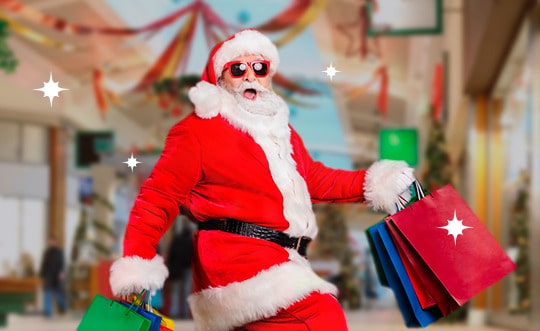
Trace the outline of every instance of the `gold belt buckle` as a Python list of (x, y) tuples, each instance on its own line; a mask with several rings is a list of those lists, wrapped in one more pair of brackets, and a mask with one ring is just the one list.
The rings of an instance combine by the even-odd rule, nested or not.
[(296, 250), (298, 251), (302, 240), (308, 238), (304, 236), (302, 236), (298, 238), (295, 249)]

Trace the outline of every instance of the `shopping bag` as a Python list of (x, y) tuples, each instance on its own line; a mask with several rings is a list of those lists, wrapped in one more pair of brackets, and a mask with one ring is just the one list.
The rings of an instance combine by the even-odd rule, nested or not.
[(90, 304), (77, 328), (77, 331), (115, 330), (116, 331), (149, 331), (151, 323), (148, 319), (135, 312), (132, 307), (128, 307), (117, 301), (106, 298), (99, 294), (96, 294)]
[(369, 228), (365, 231), (365, 232), (372, 255), (373, 261), (376, 269), (376, 273), (379, 281), (381, 285), (386, 287), (390, 287), (384, 273), (382, 264), (380, 260), (379, 256), (375, 251), (375, 245), (374, 240), (372, 236), (372, 233)]
[(436, 276), (427, 265), (395, 228), (395, 224), (387, 223), (387, 229), (395, 245), (409, 277), (419, 300), (421, 307), (425, 308), (437, 305), (443, 316), (447, 316), (462, 306), (456, 302)]
[(150, 325), (149, 331), (159, 331), (162, 319), (162, 317), (158, 315), (151, 311), (144, 309), (146, 308), (142, 305), (137, 306), (132, 303), (128, 302), (121, 302), (124, 306), (128, 307), (133, 306), (132, 309), (137, 313), (149, 320), (151, 324)]
[[(437, 304), (443, 316), (447, 316), (461, 306), (456, 302), (418, 254), (410, 245), (395, 227), (395, 225), (386, 218), (387, 228), (395, 245), (416, 293), (422, 308), (427, 308)], [(424, 190), (416, 180), (410, 188), (411, 198), (408, 203), (398, 202), (398, 209), (401, 210), (412, 204), (425, 196)]]
[(174, 331), (174, 321), (170, 318), (161, 313), (158, 309), (162, 306), (163, 301), (162, 296), (162, 290), (158, 290), (155, 295), (149, 295), (148, 299), (148, 303), (144, 304), (145, 309), (151, 312), (160, 317), (161, 317), (161, 321), (159, 329), (161, 331)]
[(424, 286), (432, 294), (442, 293), (442, 288), (451, 300), (446, 302), (450, 305), (442, 309), (452, 310), (452, 303), (461, 306), (485, 289), (515, 270), (516, 266), (488, 230), (454, 189), (451, 185), (446, 185), (413, 203), (399, 212), (389, 216), (385, 220), (391, 229), (409, 243), (401, 247), (415, 253), (408, 260), (414, 260), (414, 256), (426, 266), (424, 270), (428, 275), (418, 275), (425, 281)]
[(153, 308), (152, 312), (159, 316), (161, 316), (161, 324), (159, 330), (162, 331), (174, 331), (175, 328), (174, 324), (174, 320), (166, 316), (157, 310)]
[(161, 309), (163, 306), (163, 291), (164, 290), (160, 289), (156, 291), (154, 295), (151, 295), (149, 301), (151, 301), (151, 306), (154, 308)]
[(406, 326), (411, 327), (424, 327), (432, 323), (443, 316), (436, 305), (423, 309), (421, 306), (416, 293), (397, 250), (387, 229), (385, 221), (381, 221), (367, 229), (372, 241), (370, 242), (373, 254), (380, 260), (381, 269), (389, 285), (393, 292), (404, 320)]

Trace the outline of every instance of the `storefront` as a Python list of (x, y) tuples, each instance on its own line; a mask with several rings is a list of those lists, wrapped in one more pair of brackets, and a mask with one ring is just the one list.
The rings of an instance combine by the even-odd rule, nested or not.
[(539, 298), (540, 262), (535, 251), (540, 237), (540, 143), (540, 8), (529, 8), (511, 44), (510, 49), (490, 92), (472, 95), (469, 112), (472, 122), (468, 148), (469, 164), (468, 169), (471, 182), (469, 193), (474, 205), (485, 218), (487, 224), (517, 265), (516, 271), (478, 298), (475, 302), (473, 313), (477, 310), (485, 310), (484, 318), (488, 324), (518, 330), (537, 330), (540, 325), (540, 307)]

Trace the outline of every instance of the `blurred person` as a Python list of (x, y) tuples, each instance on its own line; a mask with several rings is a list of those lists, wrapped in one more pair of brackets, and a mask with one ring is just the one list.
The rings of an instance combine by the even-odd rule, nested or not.
[(49, 318), (53, 316), (53, 297), (56, 302), (59, 311), (62, 315), (66, 310), (66, 301), (64, 291), (65, 276), (64, 269), (64, 255), (63, 250), (59, 247), (56, 239), (53, 235), (48, 238), (48, 244), (43, 254), (40, 270), (39, 274), (43, 283), (43, 293), (44, 315)]
[(276, 46), (265, 36), (256, 30), (248, 29), (239, 32), (219, 43), (212, 49), (200, 82), (188, 92), (196, 110), (172, 127), (168, 134), (163, 152), (151, 174), (142, 186), (131, 211), (124, 238), (123, 256), (111, 265), (110, 282), (114, 294), (119, 297), (131, 295), (145, 289), (152, 291), (162, 287), (168, 273), (163, 258), (156, 254), (156, 245), (180, 212), (198, 225), (193, 240), (193, 294), (188, 298), (196, 330), (330, 330), (347, 330), (344, 313), (336, 298), (337, 288), (315, 274), (306, 258), (306, 247), (318, 231), (312, 204), (324, 202), (363, 202), (374, 209), (393, 213), (400, 198), (414, 180), (413, 171), (405, 162), (385, 160), (377, 161), (367, 169), (353, 171), (330, 168), (312, 159), (298, 134), (290, 124), (288, 106), (272, 89), (271, 80), (278, 68), (280, 60)]
[(192, 288), (191, 262), (192, 258), (192, 238), (193, 234), (187, 223), (184, 223), (181, 231), (175, 234), (172, 240), (168, 251), (166, 263), (169, 271), (170, 291), (170, 304), (169, 315), (173, 318), (179, 317), (185, 319), (190, 317), (189, 309), (187, 300)]

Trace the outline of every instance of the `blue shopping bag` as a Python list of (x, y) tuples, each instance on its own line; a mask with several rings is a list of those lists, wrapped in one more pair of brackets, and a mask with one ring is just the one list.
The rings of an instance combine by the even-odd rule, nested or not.
[(389, 286), (393, 291), (403, 318), (407, 327), (425, 327), (442, 317), (441, 313), (437, 306), (434, 306), (423, 309), (421, 306), (410, 279), (403, 263), (391, 237), (384, 221), (382, 221), (372, 226), (366, 230), (370, 241), (372, 252), (380, 262), (380, 267)]
[(127, 302), (122, 302), (122, 304), (126, 306), (131, 308), (134, 312), (140, 315), (150, 321), (150, 327), (147, 331), (159, 331), (162, 319), (162, 317), (161, 316), (149, 311), (145, 309), (144, 305), (138, 305), (136, 306), (131, 303)]

